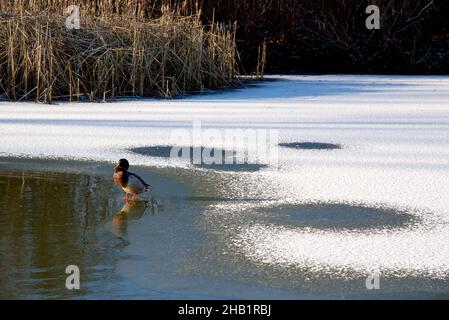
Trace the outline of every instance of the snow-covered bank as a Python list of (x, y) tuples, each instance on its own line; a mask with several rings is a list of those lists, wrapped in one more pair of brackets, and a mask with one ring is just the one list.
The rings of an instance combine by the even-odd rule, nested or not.
[[(418, 225), (386, 230), (378, 229), (349, 232), (308, 230), (267, 225), (247, 226), (235, 238), (238, 249), (252, 259), (273, 264), (300, 264), (322, 270), (345, 268), (361, 271), (376, 268), (401, 275), (426, 273), (433, 277), (449, 277), (449, 167), (449, 77), (349, 76), (294, 76), (272, 77), (281, 80), (264, 82), (250, 88), (172, 101), (146, 100), (105, 104), (64, 103), (54, 106), (38, 105), (31, 103), (0, 103), (0, 156), (54, 157), (114, 161), (125, 156), (134, 164), (153, 166), (182, 165), (166, 159), (148, 157), (126, 151), (133, 147), (170, 144), (173, 130), (182, 128), (191, 129), (193, 121), (201, 121), (203, 129), (254, 128), (279, 129), (279, 142), (322, 142), (343, 145), (341, 150), (300, 150), (279, 148), (279, 167), (269, 167), (258, 172), (246, 173), (231, 182), (230, 187), (238, 197), (258, 196), (277, 199), (277, 203), (341, 202), (406, 209), (419, 218)], [(243, 209), (238, 205), (227, 204), (227, 210), (237, 213)]]

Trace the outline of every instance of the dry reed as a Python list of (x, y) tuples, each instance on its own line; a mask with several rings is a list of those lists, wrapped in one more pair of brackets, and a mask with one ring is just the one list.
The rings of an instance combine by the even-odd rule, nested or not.
[(32, 99), (49, 103), (54, 99), (78, 99), (85, 97), (94, 100), (120, 96), (152, 96), (171, 97), (205, 89), (216, 89), (234, 85), (237, 81), (235, 34), (235, 25), (227, 28), (216, 23), (206, 27), (201, 23), (199, 10), (186, 14), (185, 7), (171, 8), (165, 4), (159, 11), (158, 17), (152, 19), (131, 17), (111, 11), (112, 5), (127, 1), (94, 1), (97, 5), (102, 3), (108, 8), (82, 11), (80, 30), (67, 30), (64, 23), (66, 17), (53, 13), (56, 7), (64, 8), (60, 3), (65, 1), (48, 1), (48, 10), (37, 14), (39, 6), (47, 1), (27, 1), (26, 5), (11, 5), (12, 1), (0, 0), (0, 95), (13, 100)]

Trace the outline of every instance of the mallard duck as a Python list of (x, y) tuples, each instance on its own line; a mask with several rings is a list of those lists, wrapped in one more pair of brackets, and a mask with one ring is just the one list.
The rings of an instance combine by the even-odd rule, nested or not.
[(116, 166), (115, 165), (113, 177), (115, 183), (119, 186), (125, 191), (126, 195), (125, 199), (129, 201), (128, 194), (132, 194), (134, 199), (136, 199), (137, 195), (151, 190), (151, 186), (148, 184), (141, 178), (136, 174), (128, 171), (129, 167), (129, 162), (125, 159), (120, 159)]

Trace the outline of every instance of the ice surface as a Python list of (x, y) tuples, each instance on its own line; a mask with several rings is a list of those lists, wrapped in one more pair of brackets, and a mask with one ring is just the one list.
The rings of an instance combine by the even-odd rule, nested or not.
[[(279, 143), (327, 143), (339, 145), (342, 149), (328, 150), (304, 150), (279, 147), (279, 165), (271, 163), (260, 171), (242, 174), (234, 172), (236, 179), (228, 187), (237, 194), (249, 192), (287, 204), (299, 204), (323, 202), (352, 204), (377, 207), (398, 208), (418, 217), (419, 225), (387, 230), (376, 228), (369, 230), (318, 230), (311, 228), (259, 224), (246, 226), (233, 240), (237, 248), (251, 259), (271, 264), (297, 264), (324, 270), (333, 269), (369, 270), (376, 266), (383, 271), (400, 275), (426, 273), (438, 278), (449, 276), (449, 76), (328, 76), (271, 76), (271, 80), (243, 89), (176, 100), (132, 100), (104, 104), (64, 103), (50, 106), (31, 103), (0, 102), (0, 156), (49, 157), (113, 162), (125, 156), (133, 164), (148, 166), (185, 166), (189, 164), (164, 158), (150, 157), (128, 151), (133, 148), (166, 145), (173, 145), (172, 132), (177, 129), (191, 130), (194, 121), (201, 121), (203, 129), (252, 128), (279, 129)], [(241, 208), (229, 205), (227, 209), (237, 214)], [(190, 142), (188, 138), (174, 142), (183, 145)], [(221, 142), (219, 147), (226, 148)]]

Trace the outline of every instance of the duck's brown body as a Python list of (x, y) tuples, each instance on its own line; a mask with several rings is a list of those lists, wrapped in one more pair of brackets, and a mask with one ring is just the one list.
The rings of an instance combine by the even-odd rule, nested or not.
[(114, 180), (115, 184), (119, 186), (121, 188), (125, 188), (128, 183), (128, 176), (127, 172), (120, 170), (122, 171), (117, 171), (117, 168), (114, 172), (114, 174), (112, 177)]
[(116, 170), (113, 175), (113, 179), (115, 183), (116, 184), (122, 188), (126, 187), (126, 186), (128, 182), (128, 177), (125, 171), (118, 171)]

